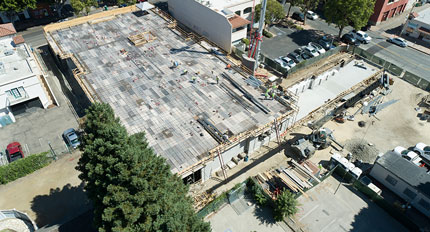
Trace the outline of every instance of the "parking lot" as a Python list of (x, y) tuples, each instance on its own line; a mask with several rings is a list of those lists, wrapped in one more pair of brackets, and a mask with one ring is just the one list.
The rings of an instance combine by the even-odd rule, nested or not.
[(248, 200), (242, 198), (233, 202), (233, 206), (229, 204), (225, 206), (219, 211), (205, 219), (211, 223), (212, 231), (217, 232), (236, 232), (247, 231), (270, 232), (289, 232), (291, 231), (288, 226), (284, 223), (279, 223), (275, 222), (273, 218), (272, 211), (269, 207), (257, 207), (253, 201), (251, 205), (248, 205)]
[(51, 68), (48, 68), (47, 80), (59, 104), (60, 105), (49, 109), (44, 109), (37, 106), (30, 106), (25, 109), (17, 109), (15, 117), (17, 122), (0, 128), (0, 151), (4, 152), (4, 150), (9, 143), (16, 141), (21, 144), (25, 155), (33, 154), (48, 151), (50, 150), (49, 143), (56, 153), (68, 152), (62, 137), (62, 132), (69, 128), (77, 128), (78, 124), (73, 111), (69, 105), (68, 101), (61, 89), (59, 78), (51, 72)]
[(382, 209), (374, 203), (369, 201), (362, 193), (356, 191), (352, 191), (347, 186), (341, 185), (336, 193), (336, 189), (340, 184), (334, 177), (330, 177), (314, 188), (306, 192), (309, 197), (303, 196), (299, 197), (300, 209), (294, 220), (306, 231), (316, 231), (321, 232), (328, 231), (332, 232), (341, 231), (376, 231), (408, 231), (402, 225), (389, 215)]

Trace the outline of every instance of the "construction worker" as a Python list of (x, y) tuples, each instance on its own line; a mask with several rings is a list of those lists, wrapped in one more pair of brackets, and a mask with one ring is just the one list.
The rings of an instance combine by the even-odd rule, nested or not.
[(174, 61), (173, 64), (173, 68), (175, 68), (179, 66), (179, 63), (176, 61)]
[(269, 97), (270, 88), (268, 88), (265, 93), (265, 99), (268, 99)]
[(272, 91), (272, 100), (275, 99), (276, 94), (275, 91)]
[(198, 77), (194, 76), (192, 78), (192, 82), (195, 83), (197, 78)]
[(219, 84), (219, 76), (216, 76), (216, 83)]
[(186, 69), (184, 70), (183, 71), (181, 75), (186, 75), (188, 72)]

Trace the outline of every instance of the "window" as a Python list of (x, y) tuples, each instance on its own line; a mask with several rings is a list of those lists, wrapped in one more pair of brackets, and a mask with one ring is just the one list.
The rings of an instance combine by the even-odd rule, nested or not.
[(234, 13), (240, 16), (241, 15), (241, 11), (239, 10), (240, 11), (237, 11)]
[(407, 188), (402, 192), (412, 200), (416, 197), (417, 194), (412, 191), (408, 188)]
[(387, 177), (385, 179), (387, 182), (394, 186), (397, 184), (397, 180), (393, 177), (389, 175), (387, 175)]
[(13, 100), (19, 99), (23, 97), (25, 97), (25, 92), (23, 87), (17, 87), (19, 88), (14, 88), (10, 90), (6, 91), (7, 96), (10, 98), (15, 99)]
[(388, 3), (389, 4), (394, 2), (394, 0), (389, 0)]
[(245, 13), (243, 14), (247, 14), (252, 12), (252, 7), (247, 7), (249, 8), (245, 8), (243, 12)]
[(423, 199), (421, 199), (418, 203), (424, 208), (429, 211), (430, 211), (430, 203), (426, 201)]
[(245, 29), (245, 27), (240, 27), (232, 29), (232, 31), (233, 33), (241, 30)]

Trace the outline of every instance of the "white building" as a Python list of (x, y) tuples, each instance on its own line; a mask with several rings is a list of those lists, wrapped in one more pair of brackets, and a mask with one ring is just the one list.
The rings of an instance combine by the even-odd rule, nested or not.
[[(254, 0), (169, 0), (168, 5), (170, 14), (181, 23), (215, 43), (229, 53), (233, 44), (238, 42), (243, 38), (247, 37), (252, 18), (252, 9), (254, 4)], [(261, 0), (255, 0), (255, 5), (259, 4)]]
[(425, 167), (418, 166), (412, 162), (406, 159), (392, 151), (389, 151), (376, 161), (370, 173), (372, 177), (403, 199), (418, 210), (428, 217), (430, 217), (430, 171)]
[(48, 96), (48, 92), (42, 83), (44, 81), (41, 70), (39, 68), (30, 47), (24, 43), (22, 36), (16, 36), (16, 31), (14, 27), (11, 23), (6, 24), (0, 24), (0, 127), (7, 125), (16, 121), (13, 113), (12, 106), (26, 102), (38, 98), (43, 108), (47, 108), (52, 102)]
[(422, 11), (418, 13), (413, 13), (413, 18), (407, 21), (404, 26), (403, 29), (402, 33), (408, 35), (412, 37), (417, 38), (430, 43), (430, 8), (427, 9)]

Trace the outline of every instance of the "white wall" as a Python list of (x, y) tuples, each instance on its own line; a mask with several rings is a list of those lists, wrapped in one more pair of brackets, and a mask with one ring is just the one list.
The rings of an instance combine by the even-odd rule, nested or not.
[[(430, 217), (430, 211), (427, 210), (417, 203), (422, 199), (430, 203), (430, 199), (417, 191), (416, 189), (405, 182), (387, 170), (377, 163), (376, 162), (369, 174), (386, 187), (388, 188), (395, 193), (400, 197), (405, 200), (409, 202), (418, 210), (429, 217)], [(403, 193), (406, 188), (410, 188), (408, 189), (417, 194), (417, 195), (412, 201), (408, 196)], [(393, 177), (393, 178), (397, 180), (397, 182), (394, 186), (385, 180), (387, 176), (388, 175), (389, 175)]]
[[(253, 8), (253, 0), (249, 0), (244, 2), (243, 3), (232, 6), (226, 7), (233, 12), (240, 11), (242, 11), (241, 12), (240, 16), (249, 20), (251, 20), (251, 13), (244, 14), (244, 10), (249, 7)], [(255, 5), (256, 5), (260, 4), (261, 0), (255, 0)]]
[(232, 35), (232, 42), (234, 42), (243, 39), (241, 38), (246, 38), (247, 36), (247, 31), (246, 26), (245, 28), (239, 31), (233, 32)]
[(227, 52), (231, 52), (232, 40), (232, 27), (225, 16), (220, 13), (214, 11), (202, 5), (194, 0), (169, 0), (168, 5), (170, 14), (176, 19), (191, 29), (215, 43)]
[(324, 81), (329, 80), (327, 79), (334, 75), (338, 72), (336, 68), (331, 70), (330, 70), (321, 74), (318, 76), (313, 80), (310, 77), (305, 80), (294, 85), (287, 89), (290, 91), (295, 94), (299, 96), (302, 93), (311, 88), (309, 88), (312, 84), (312, 87), (320, 84)]
[[(2, 109), (8, 106), (17, 104), (28, 100), (33, 99), (38, 97), (40, 100), (44, 108), (47, 108), (49, 104), (49, 101), (41, 84), (36, 76), (32, 76), (18, 81), (1, 86), (0, 87), (0, 109)], [(28, 96), (24, 99), (21, 100), (23, 101), (18, 101), (10, 103), (10, 102), (6, 100), (7, 96), (5, 92), (14, 88), (18, 88), (19, 87), (23, 87), (26, 92)]]

